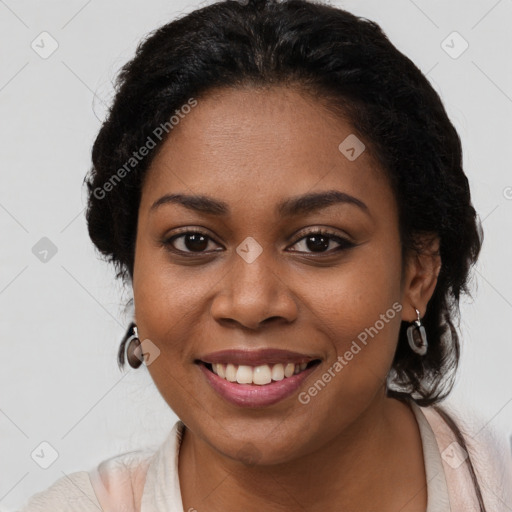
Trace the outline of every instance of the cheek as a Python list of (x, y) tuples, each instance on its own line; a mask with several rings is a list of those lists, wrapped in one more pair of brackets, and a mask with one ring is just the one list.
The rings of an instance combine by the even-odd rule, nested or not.
[(161, 251), (151, 247), (146, 248), (141, 244), (138, 248), (134, 271), (133, 290), (136, 320), (141, 338), (150, 339), (160, 350), (158, 357), (147, 367), (151, 377), (159, 391), (172, 410), (184, 416), (183, 411), (188, 411), (191, 402), (197, 402), (197, 397), (190, 391), (194, 389), (194, 382), (190, 371), (193, 366), (193, 354), (197, 352), (196, 344), (200, 337), (196, 335), (202, 315), (198, 308), (200, 304), (197, 296), (202, 292), (199, 286), (195, 287), (186, 270), (182, 271), (162, 261)]
[(310, 283), (303, 283), (301, 295), (312, 313), (312, 320), (331, 342), (333, 350), (332, 359), (343, 356), (346, 363), (343, 373), (351, 373), (355, 379), (356, 373), (373, 375), (383, 379), (388, 372), (395, 351), (401, 320), (401, 292), (400, 287), (401, 265), (398, 241), (396, 246), (386, 244), (385, 248), (376, 243), (369, 244), (345, 263), (323, 275), (319, 273), (315, 279), (313, 288)]
[(190, 317), (194, 316), (197, 306), (194, 290), (190, 285), (186, 270), (182, 272), (165, 260), (165, 250), (153, 247), (144, 240), (137, 244), (137, 252), (134, 266), (133, 289), (135, 316), (140, 335), (148, 338), (158, 345), (163, 355), (168, 357), (169, 363), (174, 367), (177, 362), (182, 363), (182, 358), (185, 357), (187, 344), (180, 341), (184, 331), (190, 326)]

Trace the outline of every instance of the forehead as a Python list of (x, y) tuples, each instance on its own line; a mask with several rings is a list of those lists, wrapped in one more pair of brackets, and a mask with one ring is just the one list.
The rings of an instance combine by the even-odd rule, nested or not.
[(216, 89), (197, 99), (197, 105), (181, 118), (159, 150), (147, 173), (144, 184), (141, 208), (161, 195), (176, 191), (191, 194), (204, 194), (223, 198), (227, 203), (259, 206), (313, 190), (338, 189), (356, 196), (380, 195), (380, 200), (386, 200), (387, 179), (365, 147), (364, 137), (355, 134), (351, 124), (327, 111), (324, 106), (308, 94), (298, 90), (284, 87), (260, 89), (246, 87), (241, 89)]

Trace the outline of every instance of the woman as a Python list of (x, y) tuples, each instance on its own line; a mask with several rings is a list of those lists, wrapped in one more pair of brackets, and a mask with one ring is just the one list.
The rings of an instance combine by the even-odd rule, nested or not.
[(89, 197), (87, 217), (91, 239), (133, 289), (135, 319), (120, 347), (119, 362), (146, 366), (164, 399), (180, 419), (156, 453), (134, 452), (101, 463), (95, 471), (74, 473), (31, 499), (24, 510), (224, 511), (247, 510), (288, 511), (511, 511), (512, 463), (488, 429), (477, 438), (470, 437), (461, 420), (437, 405), (450, 393), (459, 358), (459, 343), (455, 325), (460, 295), (468, 292), (468, 275), (480, 252), (481, 238), (462, 161), (460, 140), (439, 98), (417, 67), (392, 45), (376, 24), (339, 9), (302, 0), (251, 0), (247, 3), (224, 1), (202, 8), (153, 32), (120, 73), (116, 98), (93, 148), (93, 167), (87, 178)]

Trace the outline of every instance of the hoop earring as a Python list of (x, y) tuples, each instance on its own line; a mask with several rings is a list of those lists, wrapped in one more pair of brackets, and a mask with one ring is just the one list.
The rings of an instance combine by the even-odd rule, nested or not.
[(425, 329), (421, 321), (420, 312), (414, 307), (417, 315), (417, 319), (407, 328), (407, 336), (409, 344), (412, 350), (417, 354), (422, 356), (426, 354), (428, 346), (427, 338)]
[(141, 345), (138, 333), (137, 327), (134, 323), (132, 326), (132, 333), (127, 341), (126, 358), (128, 363), (132, 368), (136, 369), (140, 367), (142, 363), (142, 358), (140, 357), (141, 351)]

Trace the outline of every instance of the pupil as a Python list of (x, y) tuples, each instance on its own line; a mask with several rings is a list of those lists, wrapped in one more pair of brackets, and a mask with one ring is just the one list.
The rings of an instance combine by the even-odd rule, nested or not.
[(185, 237), (185, 244), (188, 250), (194, 251), (195, 250), (199, 252), (205, 250), (208, 244), (207, 237), (200, 234), (190, 234)]
[[(319, 252), (323, 249), (327, 249), (329, 245), (329, 239), (323, 236), (316, 235), (312, 235), (308, 237), (307, 238), (307, 245), (308, 249), (314, 251)], [(314, 241), (311, 244), (310, 241)]]

